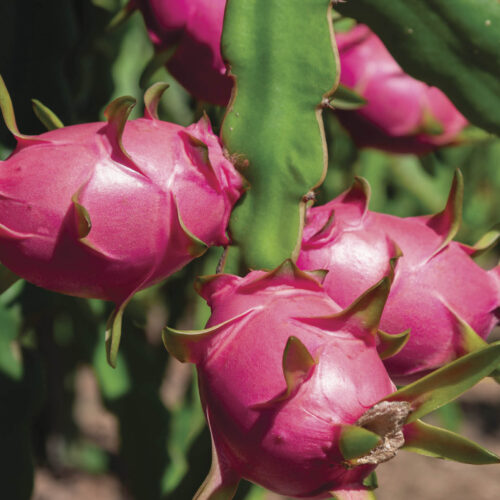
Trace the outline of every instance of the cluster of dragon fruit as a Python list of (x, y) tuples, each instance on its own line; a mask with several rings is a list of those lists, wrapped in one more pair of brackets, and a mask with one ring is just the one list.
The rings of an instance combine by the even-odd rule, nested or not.
[[(212, 437), (212, 467), (195, 499), (231, 499), (242, 477), (288, 497), (357, 500), (372, 498), (372, 474), (377, 465), (394, 457), (400, 448), (468, 463), (499, 463), (497, 455), (458, 435), (422, 422), (421, 417), (452, 400), (482, 378), (494, 373), (500, 362), (500, 345), (485, 341), (500, 319), (500, 266), (484, 271), (473, 259), (496, 242), (493, 234), (472, 247), (453, 240), (462, 220), (463, 175), (456, 170), (445, 207), (435, 215), (403, 218), (369, 211), (370, 185), (357, 176), (349, 189), (322, 206), (307, 205), (300, 252), (273, 270), (252, 270), (243, 276), (220, 273), (196, 279), (196, 289), (213, 311), (204, 331), (164, 330), (164, 341), (168, 352), (183, 362), (196, 363), (202, 404)], [(46, 112), (52, 130), (37, 136), (24, 135), (18, 129), (7, 89), (0, 79), (0, 102), (5, 124), (18, 141), (13, 154), (0, 164), (0, 262), (19, 276), (43, 288), (70, 295), (113, 301), (116, 307), (109, 320), (107, 336), (109, 363), (115, 365), (124, 308), (136, 292), (163, 280), (214, 245), (226, 247), (232, 242), (227, 228), (232, 209), (249, 187), (206, 118), (186, 127), (159, 120), (156, 107), (167, 85), (158, 83), (145, 92), (143, 118), (127, 120), (135, 101), (124, 96), (108, 104), (105, 121), (62, 127), (54, 113)], [(341, 83), (363, 97), (367, 104), (354, 111), (334, 111), (357, 145), (418, 154), (458, 142), (467, 122), (442, 92), (405, 74), (375, 34), (364, 25), (336, 34), (341, 66)], [(128, 8), (141, 10), (156, 51), (171, 51), (167, 70), (196, 98), (222, 106), (228, 103), (233, 85), (219, 50), (225, 1), (187, 1), (136, 0)], [(400, 104), (386, 107), (387, 100)]]

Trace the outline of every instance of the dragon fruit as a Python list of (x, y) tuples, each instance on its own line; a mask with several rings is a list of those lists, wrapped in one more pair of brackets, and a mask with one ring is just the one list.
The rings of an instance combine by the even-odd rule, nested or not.
[(387, 271), (387, 260), (396, 242), (403, 254), (396, 271), (395, 279), (379, 326), (384, 333), (393, 334), (409, 329), (411, 333), (408, 343), (397, 355), (385, 361), (388, 372), (397, 383), (412, 380), (484, 344), (484, 340), (499, 321), (500, 289), (498, 278), (500, 266), (490, 271), (483, 270), (470, 258), (482, 248), (466, 246), (452, 240), (460, 224), (463, 187), (462, 175), (457, 170), (445, 210), (433, 216), (401, 218), (368, 210), (369, 187), (365, 180), (358, 178), (350, 189), (325, 205), (309, 209), (303, 237), (303, 244), (297, 263), (301, 269), (326, 269), (330, 271), (323, 285), (331, 297), (341, 306), (346, 306), (365, 289), (378, 281)]
[(356, 111), (338, 111), (338, 115), (342, 123), (348, 130), (358, 145), (378, 148), (393, 152), (422, 154), (441, 146), (454, 143), (467, 122), (446, 96), (438, 89), (406, 75), (378, 37), (364, 25), (358, 25), (349, 31), (336, 34), (341, 66), (341, 83), (354, 90), (367, 100), (367, 104)]
[[(396, 392), (377, 352), (377, 328), (393, 274), (396, 259), (390, 259), (388, 275), (343, 310), (325, 292), (315, 277), (301, 271), (288, 260), (273, 272), (255, 271), (242, 278), (224, 274), (201, 278), (198, 283), (198, 290), (212, 308), (212, 315), (204, 331), (180, 331), (169, 328), (164, 332), (164, 341), (168, 351), (180, 360), (196, 363), (202, 404), (212, 435), (212, 467), (206, 480), (194, 498), (198, 500), (231, 499), (242, 477), (286, 496), (315, 499), (335, 497), (340, 500), (367, 500), (374, 497), (364, 483), (378, 463), (388, 460), (404, 445), (418, 451), (442, 456), (448, 445), (447, 458), (474, 463), (498, 463), (498, 457), (484, 450), (473, 459), (478, 447), (458, 436), (415, 420), (461, 392), (477, 378), (463, 385), (456, 383), (446, 397), (438, 396), (434, 390), (451, 381), (470, 373), (470, 361), (464, 366), (447, 368), (447, 374), (440, 374)], [(491, 348), (495, 351), (490, 361), (475, 362), (484, 376), (498, 363), (499, 345), (477, 351), (482, 359)], [(388, 357), (403, 345), (405, 336), (388, 344), (381, 336)]]
[[(201, 280), (198, 289), (213, 311), (204, 333), (192, 337), (170, 330), (165, 339), (170, 352), (183, 361), (197, 363), (201, 398), (211, 430), (221, 474), (222, 487), (230, 489), (243, 477), (285, 495), (306, 497), (325, 498), (334, 490), (364, 491), (362, 481), (375, 467), (370, 461), (351, 471), (342, 465), (343, 459), (339, 446), (340, 437), (375, 403), (392, 392), (394, 387), (377, 353), (374, 333), (389, 283), (386, 278), (352, 307), (343, 311), (322, 289), (321, 285), (313, 278), (288, 262), (273, 272), (255, 271), (242, 278), (230, 275), (218, 275)], [(402, 443), (402, 433), (398, 430), (394, 446), (396, 450)]]
[(225, 232), (232, 206), (241, 194), (242, 182), (232, 163), (225, 158), (219, 140), (213, 133), (207, 117), (186, 128), (158, 120), (155, 107), (166, 85), (157, 83), (145, 93), (145, 117), (127, 122), (128, 114), (136, 101), (126, 97), (116, 99), (106, 109), (107, 122), (90, 123), (59, 128), (37, 136), (25, 136), (18, 131), (7, 91), (1, 79), (2, 109), (6, 123), (17, 140), (17, 147), (8, 159), (0, 163), (0, 261), (18, 275), (39, 286), (62, 293), (83, 297), (91, 297), (114, 301), (118, 307), (111, 319), (119, 324), (123, 308), (135, 292), (162, 280), (202, 253), (210, 245), (227, 245), (228, 238)]
[(231, 95), (232, 79), (226, 75), (226, 68), (221, 55), (220, 46), (226, 0), (133, 0), (132, 5), (136, 5), (142, 13), (151, 39), (157, 52), (167, 54), (168, 58), (166, 65), (170, 73), (195, 97), (222, 106), (226, 105)]

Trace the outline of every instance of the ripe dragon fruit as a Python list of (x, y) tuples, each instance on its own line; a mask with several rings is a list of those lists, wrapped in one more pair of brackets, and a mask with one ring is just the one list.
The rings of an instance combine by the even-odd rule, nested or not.
[(207, 117), (186, 128), (158, 120), (155, 107), (166, 85), (157, 83), (145, 93), (145, 117), (126, 122), (135, 100), (125, 97), (116, 99), (106, 109), (107, 122), (90, 123), (59, 128), (37, 136), (25, 136), (18, 131), (7, 91), (0, 78), (0, 100), (5, 121), (19, 144), (7, 160), (0, 162), (0, 261), (18, 275), (37, 285), (57, 292), (83, 297), (92, 297), (113, 301), (117, 306), (111, 322), (119, 330), (122, 310), (135, 292), (162, 280), (205, 251), (208, 245), (227, 245), (228, 238), (225, 232), (232, 206), (241, 194), (242, 182), (232, 163), (224, 157), (219, 140), (213, 133)]
[[(392, 258), (388, 275), (343, 310), (325, 293), (318, 281), (288, 261), (272, 272), (254, 271), (243, 278), (223, 274), (199, 279), (198, 289), (213, 311), (205, 331), (165, 330), (164, 341), (167, 349), (180, 360), (196, 363), (202, 404), (212, 435), (212, 467), (206, 480), (194, 498), (198, 500), (231, 499), (242, 477), (286, 496), (315, 499), (335, 497), (340, 500), (366, 500), (374, 497), (363, 483), (378, 463), (391, 459), (401, 446), (470, 463), (498, 463), (498, 457), (453, 434), (422, 423), (416, 419), (464, 391), (465, 386), (443, 398), (431, 392), (440, 386), (438, 379), (448, 382), (468, 372), (463, 366), (448, 368), (448, 375), (430, 379), (396, 392), (376, 350), (376, 340), (378, 324), (389, 289), (395, 263)], [(478, 351), (481, 358), (491, 349), (496, 351), (490, 363), (480, 361), (482, 376), (490, 372), (499, 359), (499, 345)], [(399, 339), (386, 346), (386, 356), (396, 352), (403, 342)]]
[(467, 122), (448, 99), (443, 92), (411, 77), (404, 72), (377, 36), (364, 25), (358, 25), (349, 31), (335, 34), (340, 57), (341, 71), (340, 82), (355, 91), (367, 100), (367, 104), (356, 111), (338, 111), (338, 115), (342, 123), (349, 131), (357, 145), (378, 148), (393, 152), (422, 154), (441, 146), (454, 143)]
[(324, 283), (325, 289), (339, 305), (346, 306), (365, 289), (378, 281), (387, 272), (387, 261), (395, 241), (403, 253), (396, 271), (395, 278), (380, 324), (381, 330), (389, 334), (397, 334), (408, 328), (411, 332), (409, 341), (399, 353), (384, 363), (389, 373), (397, 383), (412, 380), (484, 344), (484, 340), (499, 321), (500, 293), (499, 266), (490, 271), (483, 270), (469, 257), (483, 249), (479, 246), (475, 248), (452, 241), (460, 225), (463, 188), (462, 176), (457, 170), (446, 207), (442, 212), (432, 216), (404, 218), (368, 211), (370, 187), (364, 179), (357, 178), (351, 188), (327, 204), (309, 209), (303, 237), (303, 245), (296, 264), (302, 269), (325, 269), (330, 271)]
[(232, 86), (232, 79), (226, 75), (226, 68), (221, 55), (220, 46), (226, 0), (133, 0), (132, 6), (137, 6), (142, 13), (151, 39), (158, 54), (167, 54), (167, 69), (189, 92), (198, 99), (225, 106), (230, 98)]

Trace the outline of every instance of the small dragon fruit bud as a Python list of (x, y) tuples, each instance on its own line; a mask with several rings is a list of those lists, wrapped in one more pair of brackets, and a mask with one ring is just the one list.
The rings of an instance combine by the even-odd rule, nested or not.
[(184, 332), (168, 329), (164, 337), (168, 350), (181, 360), (197, 363), (201, 397), (212, 434), (215, 450), (212, 476), (196, 498), (216, 498), (209, 495), (219, 490), (226, 493), (219, 498), (230, 498), (241, 476), (284, 495), (317, 498), (324, 498), (338, 490), (349, 490), (363, 495), (355, 498), (370, 498), (362, 482), (378, 462), (389, 459), (403, 443), (401, 423), (408, 413), (406, 403), (390, 404), (384, 410), (393, 420), (382, 436), (355, 424), (370, 407), (395, 390), (377, 353), (375, 339), (379, 318), (390, 284), (389, 278), (385, 278), (344, 311), (326, 294), (316, 280), (287, 261), (274, 272), (253, 271), (244, 278), (230, 275), (219, 275), (200, 279), (198, 290), (211, 306), (212, 314), (205, 331)]
[[(446, 207), (442, 212), (432, 216), (404, 218), (368, 211), (369, 187), (365, 180), (358, 178), (350, 189), (324, 206), (310, 208), (308, 212), (302, 247), (297, 263), (301, 269), (329, 269), (324, 285), (326, 290), (339, 305), (346, 306), (365, 289), (378, 281), (387, 271), (387, 258), (396, 242), (403, 254), (396, 269), (394, 282), (380, 324), (381, 330), (387, 334), (397, 334), (404, 330), (410, 330), (410, 339), (403, 349), (385, 363), (391, 377), (398, 383), (414, 379), (468, 352), (484, 345), (484, 340), (499, 321), (500, 289), (498, 278), (500, 266), (490, 271), (483, 270), (470, 258), (485, 246), (468, 247), (452, 240), (460, 225), (463, 188), (462, 176), (457, 170)], [(493, 237), (485, 243), (495, 243)]]
[(341, 66), (341, 83), (357, 92), (367, 101), (366, 105), (355, 111), (338, 111), (338, 116), (358, 145), (378, 148), (393, 152), (422, 154), (444, 145), (452, 144), (467, 123), (466, 119), (459, 113), (443, 92), (411, 77), (403, 71), (377, 36), (364, 25), (358, 25), (348, 32), (336, 34)]
[(223, 106), (227, 104), (231, 93), (232, 79), (227, 75), (220, 49), (225, 4), (226, 0), (133, 0), (142, 13), (151, 39), (158, 54), (157, 58), (167, 60), (166, 65), (170, 73), (196, 98)]
[(225, 232), (231, 209), (241, 192), (242, 182), (233, 165), (224, 157), (219, 140), (213, 133), (206, 117), (186, 128), (158, 120), (155, 107), (166, 85), (158, 83), (145, 93), (145, 117), (127, 122), (128, 115), (135, 102), (132, 98), (124, 97), (112, 101), (105, 113), (108, 122), (90, 123), (59, 128), (37, 136), (24, 136), (17, 129), (10, 99), (0, 78), (2, 111), (7, 125), (18, 141), (17, 147), (8, 159), (0, 163), (0, 261), (19, 276), (39, 286), (62, 293), (83, 297), (91, 297), (114, 301), (118, 307), (112, 319), (119, 329), (122, 309), (135, 292), (162, 280), (202, 253), (210, 245), (225, 245), (229, 242)]

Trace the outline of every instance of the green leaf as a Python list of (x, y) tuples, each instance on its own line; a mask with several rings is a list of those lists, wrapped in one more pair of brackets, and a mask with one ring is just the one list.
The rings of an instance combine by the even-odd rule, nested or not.
[(234, 241), (242, 249), (242, 257), (247, 267), (272, 269), (298, 251), (305, 207), (304, 196), (323, 181), (326, 167), (326, 153), (321, 108), (337, 84), (338, 74), (329, 0), (280, 0), (276, 1), (260, 0), (251, 1), (229, 0), (227, 4), (222, 42), (223, 54), (235, 79), (235, 89), (223, 122), (222, 139), (229, 152), (245, 166), (244, 174), (251, 185), (242, 202), (235, 208), (231, 221), (231, 231)]
[(430, 425), (419, 420), (409, 424), (404, 427), (405, 440), (404, 449), (428, 456), (443, 458), (463, 463), (474, 464), (478, 465), (483, 464), (493, 464), (500, 463), (500, 459), (497, 455), (482, 447), (476, 443), (451, 431)]
[(375, 433), (361, 427), (354, 425), (343, 425), (342, 428), (339, 440), (339, 448), (344, 459), (348, 461), (365, 455), (382, 443), (382, 438)]
[(353, 90), (343, 85), (339, 85), (336, 90), (329, 102), (331, 106), (335, 109), (348, 110), (355, 110), (360, 108), (366, 105), (367, 101), (363, 97)]
[(500, 66), (498, 58), (500, 43), (500, 8), (497, 0), (412, 0), (385, 2), (378, 0), (358, 0), (336, 4), (336, 8), (341, 14), (352, 17), (370, 26), (380, 37), (391, 53), (406, 72), (418, 79), (442, 89), (469, 120), (479, 126), (495, 133), (500, 133)]
[(407, 423), (413, 422), (456, 398), (492, 372), (500, 363), (500, 340), (452, 362), (413, 383), (406, 386), (385, 398), (384, 401), (408, 401), (412, 406), (412, 411), (407, 419)]

